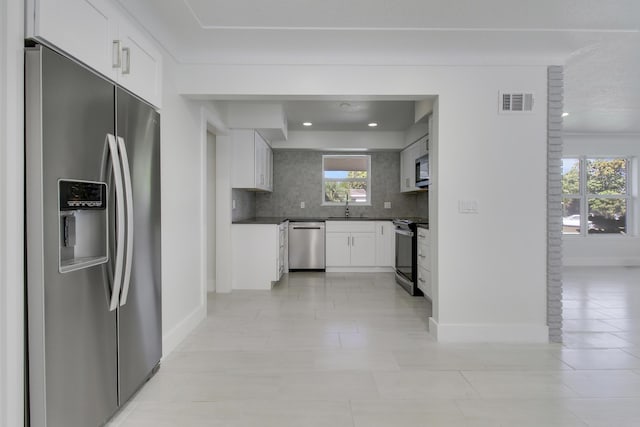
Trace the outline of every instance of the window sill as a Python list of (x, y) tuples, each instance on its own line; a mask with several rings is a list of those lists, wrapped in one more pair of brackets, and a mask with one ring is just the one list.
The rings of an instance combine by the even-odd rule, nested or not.
[[(326, 207), (345, 207), (345, 203), (327, 203), (325, 202), (321, 204), (321, 206)], [(370, 207), (373, 205), (370, 203), (362, 203), (354, 204), (356, 203), (352, 204), (349, 204), (349, 208), (366, 207)]]

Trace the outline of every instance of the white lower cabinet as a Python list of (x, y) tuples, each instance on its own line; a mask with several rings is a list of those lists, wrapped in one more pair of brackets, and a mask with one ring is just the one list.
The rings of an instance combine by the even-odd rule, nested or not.
[(377, 267), (391, 268), (394, 262), (394, 237), (392, 233), (392, 223), (388, 221), (371, 221), (350, 220), (346, 221), (326, 221), (326, 265), (327, 269), (335, 268), (350, 271), (380, 271)]
[(289, 267), (288, 266), (288, 222), (284, 222), (279, 225), (279, 238), (278, 265), (278, 281), (284, 273), (288, 271)]
[(417, 227), (418, 241), (417, 249), (418, 279), (418, 288), (423, 292), (425, 296), (431, 299), (433, 298), (432, 285), (431, 262), (432, 254), (430, 230), (425, 229), (421, 227)]
[(326, 232), (325, 244), (326, 254), (326, 267), (330, 267), (351, 266), (351, 248), (350, 244), (351, 234), (347, 232)]
[(376, 265), (375, 241), (375, 222), (371, 221), (326, 221), (326, 267), (372, 267)]
[(375, 234), (376, 238), (375, 242), (376, 256), (376, 266), (393, 268), (395, 265), (395, 228), (392, 221), (375, 221)]
[(375, 266), (375, 233), (367, 232), (355, 232), (351, 234), (351, 266)]
[(247, 289), (270, 290), (275, 282), (279, 281), (281, 277), (288, 269), (287, 263), (288, 255), (288, 221), (281, 224), (232, 224), (232, 289)]

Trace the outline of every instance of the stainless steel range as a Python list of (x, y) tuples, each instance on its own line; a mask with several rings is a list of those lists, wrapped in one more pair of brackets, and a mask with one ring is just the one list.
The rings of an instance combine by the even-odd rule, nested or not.
[(396, 282), (408, 292), (411, 296), (422, 296), (423, 294), (417, 285), (417, 223), (412, 220), (406, 219), (395, 219), (393, 222), (395, 227), (396, 245), (395, 274)]

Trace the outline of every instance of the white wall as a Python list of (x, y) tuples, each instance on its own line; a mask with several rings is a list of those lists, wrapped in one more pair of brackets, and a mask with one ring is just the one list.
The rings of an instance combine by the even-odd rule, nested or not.
[(202, 135), (201, 102), (191, 101), (179, 95), (175, 87), (176, 63), (166, 54), (164, 58), (163, 107), (161, 114), (162, 242), (162, 269), (163, 351), (166, 356), (206, 315), (206, 301), (203, 297), (203, 283), (206, 290), (206, 270), (201, 254), (202, 244), (206, 245), (206, 238), (200, 226), (203, 200), (201, 196), (204, 183), (202, 176), (207, 174), (202, 169)]
[(23, 265), (23, 161), (24, 157), (23, 118), (23, 5), (21, 0), (3, 0), (0, 4), (0, 426), (10, 427), (23, 425), (23, 369), (24, 363), (23, 344), (24, 288)]
[(207, 216), (207, 255), (206, 259), (207, 269), (207, 292), (215, 292), (216, 259), (216, 238), (215, 227), (216, 221), (215, 217), (216, 205), (215, 201), (216, 193), (216, 135), (207, 131)]
[(637, 196), (640, 188), (640, 174), (638, 160), (640, 156), (640, 135), (570, 134), (565, 134), (564, 138), (563, 157), (580, 156), (629, 156), (636, 159), (632, 163), (631, 188), (635, 196), (631, 205), (628, 209), (629, 225), (636, 225), (629, 229), (629, 236), (614, 235), (564, 236), (563, 243), (563, 265), (622, 265), (627, 266), (640, 265), (640, 238), (638, 234), (640, 230), (640, 201)]
[[(437, 275), (438, 291), (437, 311), (432, 326), (439, 339), (445, 341), (546, 341), (546, 71), (542, 66), (518, 67), (340, 66), (251, 66), (182, 66), (177, 90), (185, 95), (263, 96), (391, 96), (421, 96), (437, 94), (439, 114), (436, 168), (438, 172), (433, 183), (435, 222), (438, 232), (435, 244), (438, 255)], [(533, 91), (537, 107), (533, 113), (517, 115), (498, 115), (498, 92), (511, 91)], [(458, 200), (477, 200), (480, 212), (475, 215), (458, 214)]]

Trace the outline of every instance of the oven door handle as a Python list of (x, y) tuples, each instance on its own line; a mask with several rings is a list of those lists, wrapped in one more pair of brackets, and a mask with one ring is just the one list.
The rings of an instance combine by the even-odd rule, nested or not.
[(414, 235), (415, 234), (411, 231), (408, 231), (397, 228), (395, 230), (396, 235), (397, 234), (398, 234), (406, 236), (413, 237)]

